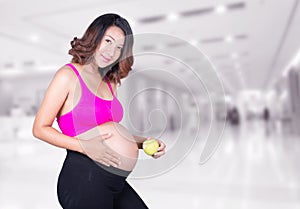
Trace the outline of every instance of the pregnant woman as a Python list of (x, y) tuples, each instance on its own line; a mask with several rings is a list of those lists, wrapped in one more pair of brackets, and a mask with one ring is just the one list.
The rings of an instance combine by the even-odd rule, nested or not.
[[(143, 209), (148, 207), (128, 183), (126, 179), (134, 167), (138, 156), (138, 150), (146, 138), (139, 136), (133, 136), (119, 123), (123, 116), (123, 108), (117, 97), (117, 86), (122, 78), (127, 76), (133, 64), (132, 50), (133, 44), (132, 30), (125, 19), (116, 14), (104, 14), (94, 20), (80, 39), (75, 37), (71, 44), (69, 54), (73, 56), (72, 61), (57, 71), (46, 92), (35, 119), (33, 127), (33, 136), (53, 145), (67, 150), (66, 158), (59, 176), (57, 189), (59, 202), (64, 209)], [(152, 156), (157, 159), (165, 153), (165, 145), (162, 141), (157, 140), (160, 146), (158, 152)], [(62, 132), (52, 127), (55, 117)]]

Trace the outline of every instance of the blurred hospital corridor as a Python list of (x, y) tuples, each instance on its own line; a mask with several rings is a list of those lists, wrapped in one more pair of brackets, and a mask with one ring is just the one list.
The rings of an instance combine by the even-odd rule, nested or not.
[[(55, 147), (33, 137), (32, 128), (35, 116), (43, 100), (46, 90), (58, 69), (71, 62), (70, 43), (76, 37), (80, 39), (91, 20), (105, 13), (116, 13), (127, 19), (133, 31), (133, 52), (134, 62), (128, 76), (121, 79), (121, 85), (116, 85), (118, 99), (124, 110), (124, 116), (120, 123), (135, 135), (160, 139), (167, 145), (166, 154), (158, 159), (150, 158), (140, 148), (138, 162), (127, 180), (151, 209), (300, 209), (300, 203), (300, 9), (300, 0), (192, 0), (188, 1), (140, 0), (82, 0), (72, 1), (0, 0), (0, 168), (0, 209), (61, 209), (56, 194), (58, 176), (66, 155), (66, 150)], [(52, 125), (59, 131), (57, 120)]]

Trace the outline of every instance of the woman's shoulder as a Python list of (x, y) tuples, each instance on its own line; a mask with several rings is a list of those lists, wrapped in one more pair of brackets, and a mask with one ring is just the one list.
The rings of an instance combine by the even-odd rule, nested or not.
[(60, 81), (65, 82), (69, 83), (76, 80), (76, 76), (77, 78), (75, 71), (71, 69), (72, 68), (66, 65), (65, 65), (61, 67), (56, 71), (54, 78), (55, 76), (55, 79), (62, 80)]

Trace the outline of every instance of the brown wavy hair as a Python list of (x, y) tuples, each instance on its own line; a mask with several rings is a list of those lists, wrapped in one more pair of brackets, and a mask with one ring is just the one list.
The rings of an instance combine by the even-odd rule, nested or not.
[(120, 28), (124, 32), (125, 36), (125, 42), (120, 56), (118, 60), (111, 68), (106, 75), (110, 82), (121, 84), (120, 78), (121, 79), (127, 76), (132, 67), (134, 61), (132, 53), (133, 43), (133, 39), (132, 30), (127, 20), (116, 14), (109, 13), (111, 14), (105, 14), (98, 17), (91, 23), (87, 29), (84, 34), (80, 39), (76, 37), (71, 41), (71, 48), (68, 53), (73, 56), (71, 62), (78, 63), (82, 65), (90, 63), (92, 59), (94, 53), (97, 47), (100, 43), (103, 37), (105, 32), (108, 28), (112, 26), (116, 26)]

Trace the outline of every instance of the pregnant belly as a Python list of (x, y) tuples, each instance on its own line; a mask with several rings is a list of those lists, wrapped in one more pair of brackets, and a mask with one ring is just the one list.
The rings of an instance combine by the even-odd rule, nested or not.
[(100, 133), (112, 133), (111, 137), (105, 140), (105, 144), (113, 150), (119, 156), (121, 161), (121, 165), (119, 167), (120, 169), (127, 170), (131, 171), (134, 167), (136, 163), (138, 156), (138, 147), (136, 142), (131, 134), (125, 127), (118, 123), (112, 122), (109, 122), (96, 126)]
[[(108, 122), (100, 125), (88, 131), (90, 136), (93, 135), (94, 138), (96, 134), (97, 135), (99, 136), (107, 133), (111, 133), (113, 135), (112, 136), (104, 141), (105, 144), (114, 151), (116, 155), (120, 158), (121, 163), (118, 168), (124, 170), (128, 171), (132, 171), (137, 161), (139, 152), (137, 144), (130, 132), (123, 126), (121, 124), (113, 122)], [(87, 132), (84, 134), (87, 135)]]

